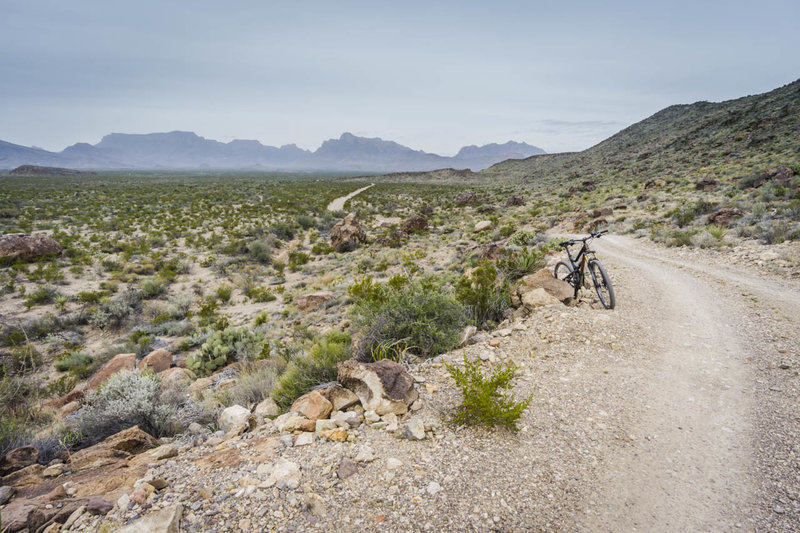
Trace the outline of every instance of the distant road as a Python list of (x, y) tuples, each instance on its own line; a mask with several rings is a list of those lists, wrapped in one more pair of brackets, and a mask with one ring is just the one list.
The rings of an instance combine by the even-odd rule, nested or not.
[(357, 195), (375, 185), (374, 183), (362, 188), (352, 192), (347, 195), (338, 198), (334, 200), (327, 206), (327, 210), (333, 212), (342, 211), (346, 202)]

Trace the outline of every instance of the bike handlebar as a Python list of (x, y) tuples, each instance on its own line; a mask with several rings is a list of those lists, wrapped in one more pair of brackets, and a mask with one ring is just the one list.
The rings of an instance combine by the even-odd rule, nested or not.
[(598, 238), (607, 233), (608, 233), (608, 230), (604, 230), (594, 233), (590, 233), (589, 237), (585, 237), (580, 239), (572, 239), (559, 243), (560, 246), (565, 247), (571, 246), (579, 242), (585, 242), (593, 238)]

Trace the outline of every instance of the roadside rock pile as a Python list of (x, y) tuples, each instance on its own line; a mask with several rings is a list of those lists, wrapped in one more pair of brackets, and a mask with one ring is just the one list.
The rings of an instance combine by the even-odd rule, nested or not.
[(355, 249), (358, 245), (366, 243), (367, 236), (365, 231), (357, 219), (354, 213), (350, 213), (345, 218), (334, 225), (331, 230), (330, 235), (331, 246), (336, 250), (345, 251)]

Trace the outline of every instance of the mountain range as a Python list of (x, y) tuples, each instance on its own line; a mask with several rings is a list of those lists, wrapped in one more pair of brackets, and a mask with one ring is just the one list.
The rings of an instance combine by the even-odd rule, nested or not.
[(503, 160), (524, 158), (545, 153), (542, 149), (523, 143), (510, 141), (506, 143), (464, 147), (452, 158), (409, 148), (398, 143), (377, 138), (364, 138), (345, 132), (337, 139), (326, 140), (316, 151), (304, 150), (293, 144), (276, 147), (264, 145), (255, 140), (235, 140), (225, 143), (201, 137), (192, 132), (174, 131), (166, 133), (134, 134), (112, 133), (103, 137), (98, 144), (77, 143), (59, 152), (51, 152), (40, 148), (28, 147), (0, 141), (0, 169), (9, 169), (22, 165), (39, 165), (87, 169), (153, 169), (157, 170), (212, 169), (290, 171), (394, 172), (399, 171), (423, 171), (449, 167), (479, 171)]

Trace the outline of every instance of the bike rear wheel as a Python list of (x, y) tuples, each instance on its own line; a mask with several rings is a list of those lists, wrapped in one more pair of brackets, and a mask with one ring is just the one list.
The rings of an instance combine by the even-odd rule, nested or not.
[(601, 263), (596, 258), (589, 261), (588, 265), (595, 289), (601, 302), (606, 309), (613, 309), (615, 306), (615, 296), (613, 286), (607, 273)]
[(569, 284), (574, 288), (574, 294), (576, 298), (579, 288), (575, 285), (577, 284), (572, 266), (568, 263), (564, 261), (560, 261), (555, 265), (554, 272), (554, 278), (564, 281)]

